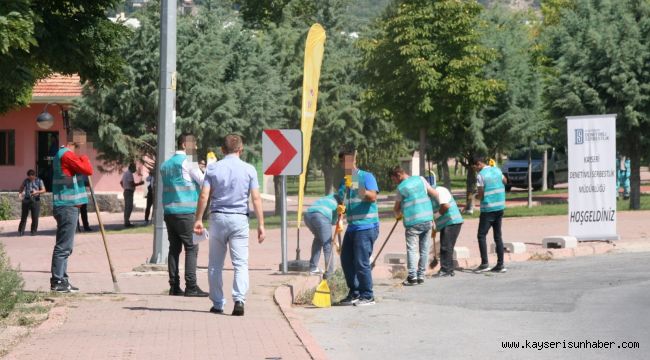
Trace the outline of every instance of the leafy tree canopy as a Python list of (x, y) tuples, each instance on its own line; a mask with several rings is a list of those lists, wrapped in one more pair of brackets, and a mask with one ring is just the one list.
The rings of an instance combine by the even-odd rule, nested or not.
[(51, 0), (47, 1), (25, 0), (0, 1), (0, 73), (2, 77), (0, 84), (0, 114), (13, 108), (27, 105), (31, 98), (31, 91), (36, 81), (56, 72), (67, 74), (78, 73), (83, 81), (90, 80), (97, 86), (111, 83), (118, 79), (124, 63), (119, 50), (124, 38), (128, 33), (128, 29), (120, 24), (112, 23), (106, 16), (106, 12), (117, 4), (120, 0)]

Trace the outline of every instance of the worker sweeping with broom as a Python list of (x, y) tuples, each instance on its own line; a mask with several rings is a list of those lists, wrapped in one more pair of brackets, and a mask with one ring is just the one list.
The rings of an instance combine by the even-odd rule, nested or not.
[(324, 272), (318, 266), (320, 259), (321, 250), (325, 258), (326, 266), (325, 271), (326, 278), (333, 273), (334, 265), (334, 261), (330, 261), (332, 250), (332, 225), (336, 224), (338, 219), (337, 212), (337, 207), (342, 204), (342, 200), (336, 193), (319, 198), (308, 209), (304, 216), (305, 224), (314, 236), (311, 249), (310, 270), (310, 275), (319, 275)]
[(396, 200), (394, 206), (395, 215), (397, 220), (403, 219), (405, 230), (407, 253), (407, 263), (408, 275), (402, 285), (409, 286), (423, 284), (428, 259), (429, 241), (432, 229), (433, 211), (428, 189), (432, 189), (426, 179), (420, 176), (409, 176), (403, 168), (396, 166), (389, 171), (389, 177), (397, 186)]

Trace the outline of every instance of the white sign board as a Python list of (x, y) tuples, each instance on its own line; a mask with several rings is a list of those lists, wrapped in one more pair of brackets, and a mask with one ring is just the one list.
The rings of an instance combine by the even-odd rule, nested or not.
[(573, 236), (580, 240), (614, 240), (619, 238), (616, 229), (616, 173), (615, 169), (616, 147), (616, 115), (608, 115), (578, 116), (567, 117), (569, 188), (569, 235)]
[(266, 175), (300, 175), (302, 172), (302, 151), (302, 134), (301, 130), (295, 129), (268, 129), (263, 131), (262, 140), (262, 157), (263, 173)]

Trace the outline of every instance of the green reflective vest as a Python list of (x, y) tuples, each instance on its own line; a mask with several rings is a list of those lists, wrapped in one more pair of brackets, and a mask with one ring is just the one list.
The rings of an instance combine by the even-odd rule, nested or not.
[(163, 186), (163, 199), (164, 214), (193, 214), (196, 210), (198, 199), (199, 187), (192, 181), (187, 181), (183, 176), (182, 164), (186, 159), (188, 155), (180, 154), (175, 154), (173, 157), (163, 163), (161, 167), (161, 171)]
[(449, 207), (447, 211), (444, 215), (439, 215), (438, 212), (441, 206), (436, 200), (432, 198), (431, 202), (433, 210), (437, 215), (435, 221), (437, 230), (439, 231), (443, 229), (448, 225), (461, 224), (464, 222), (463, 218), (455, 200), (451, 194), (446, 188), (438, 186), (435, 190), (449, 192), (451, 199), (449, 203)]
[[(367, 225), (379, 222), (378, 210), (376, 202), (370, 202), (362, 201), (358, 189), (350, 189), (349, 194), (345, 193), (346, 215), (348, 224), (355, 225)], [(368, 173), (362, 170), (358, 170), (357, 174), (353, 178), (353, 182), (358, 182), (359, 187), (363, 187), (365, 182), (365, 177)], [(343, 185), (342, 191), (346, 192), (348, 191)]]
[(493, 212), (503, 210), (505, 209), (505, 187), (502, 179), (503, 175), (500, 169), (496, 167), (485, 167), (478, 173), (483, 177), (484, 183), (484, 194), (480, 207), (482, 212)]
[(425, 185), (422, 178), (419, 176), (411, 176), (404, 180), (398, 185), (397, 190), (402, 199), (401, 203), (404, 225), (407, 227), (426, 222), (433, 221), (433, 214), (432, 205), (427, 193)]
[(331, 224), (334, 225), (338, 219), (338, 215), (336, 209), (338, 204), (336, 200), (335, 195), (331, 194), (321, 198), (316, 201), (308, 208), (307, 213), (319, 213), (323, 215), (330, 220)]
[(53, 185), (52, 189), (53, 195), (53, 204), (55, 207), (62, 206), (74, 206), (86, 204), (88, 203), (86, 192), (83, 182), (78, 180), (76, 175), (71, 176), (67, 176), (62, 172), (61, 159), (66, 152), (71, 151), (63, 146), (57, 153), (53, 162)]

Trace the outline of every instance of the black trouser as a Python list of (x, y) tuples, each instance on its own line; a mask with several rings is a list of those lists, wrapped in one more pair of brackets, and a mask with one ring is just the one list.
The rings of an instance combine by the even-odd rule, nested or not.
[[(85, 230), (86, 230), (90, 227), (89, 224), (88, 217), (87, 204), (83, 204), (79, 209), (81, 220), (82, 223)], [(79, 223), (77, 227), (79, 230)]]
[(481, 258), (481, 264), (483, 265), (488, 264), (488, 254), (486, 241), (486, 237), (490, 227), (492, 227), (494, 239), (496, 245), (497, 261), (497, 266), (503, 266), (504, 262), (504, 249), (501, 229), (502, 219), (504, 211), (500, 210), (501, 211), (489, 212), (481, 212), (478, 233), (478, 240)]
[(146, 221), (148, 221), (150, 216), (154, 198), (153, 191), (148, 191), (147, 195), (146, 196), (146, 205), (144, 219)]
[(19, 233), (23, 233), (26, 226), (27, 217), (30, 211), (31, 213), (31, 232), (32, 234), (37, 232), (40, 212), (40, 201), (33, 200), (31, 201), (23, 201), (21, 209), (21, 220), (19, 224)]
[(196, 286), (196, 269), (198, 250), (200, 246), (193, 244), (192, 237), (194, 222), (194, 214), (165, 214), (164, 219), (168, 231), (169, 249), (168, 262), (169, 280), (170, 286), (176, 286), (180, 285), (179, 268), (179, 256), (183, 246), (185, 249), (185, 281), (186, 287), (190, 288)]
[(454, 272), (453, 256), (454, 248), (462, 226), (462, 222), (461, 224), (457, 224), (449, 225), (440, 230), (440, 255), (441, 271), (450, 272)]
[(124, 212), (124, 223), (125, 225), (130, 224), (130, 218), (133, 208), (133, 206), (134, 190), (124, 190), (123, 194), (124, 196), (125, 205)]

